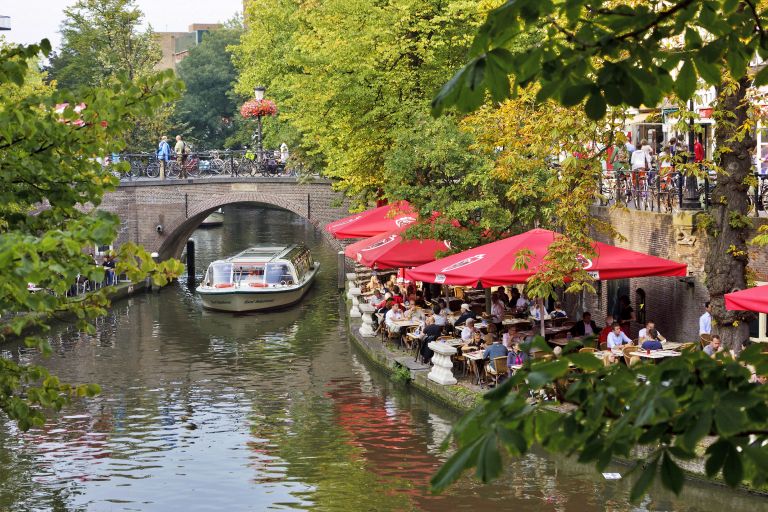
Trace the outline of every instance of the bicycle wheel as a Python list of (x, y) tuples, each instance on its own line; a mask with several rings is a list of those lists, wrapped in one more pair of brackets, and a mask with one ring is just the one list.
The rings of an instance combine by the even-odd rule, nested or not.
[(196, 161), (189, 161), (184, 165), (185, 169), (188, 176), (193, 178), (198, 177), (200, 172), (199, 165), (199, 161), (195, 160)]
[(147, 167), (145, 172), (148, 178), (157, 178), (160, 174), (160, 167), (159, 162), (150, 162)]
[(131, 177), (137, 177), (141, 176), (143, 168), (143, 164), (141, 160), (135, 159), (131, 159), (129, 162), (130, 167), (127, 175)]
[(225, 164), (221, 159), (216, 158), (216, 159), (211, 160), (208, 172), (208, 175), (212, 176), (216, 176), (221, 174), (224, 172)]
[(180, 168), (179, 164), (175, 161), (170, 161), (166, 171), (166, 178), (178, 178), (180, 174)]

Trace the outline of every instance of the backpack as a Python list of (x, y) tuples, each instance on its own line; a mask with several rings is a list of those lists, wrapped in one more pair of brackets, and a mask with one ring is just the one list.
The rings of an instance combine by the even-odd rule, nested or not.
[(183, 147), (182, 152), (183, 154), (187, 154), (191, 153), (191, 149), (189, 147), (186, 143), (186, 142), (181, 141), (183, 142)]

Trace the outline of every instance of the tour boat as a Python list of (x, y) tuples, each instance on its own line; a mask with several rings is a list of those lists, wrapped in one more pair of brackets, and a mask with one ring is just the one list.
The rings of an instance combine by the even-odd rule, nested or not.
[(285, 307), (298, 302), (309, 289), (319, 269), (319, 263), (313, 261), (309, 250), (303, 244), (287, 246), (261, 246), (253, 247), (226, 259), (214, 261), (209, 265), (202, 283), (196, 290), (200, 297), (205, 308), (223, 311), (240, 312), (264, 310)]
[(211, 213), (204, 219), (200, 225), (202, 227), (210, 227), (221, 226), (224, 221), (224, 214), (221, 208)]

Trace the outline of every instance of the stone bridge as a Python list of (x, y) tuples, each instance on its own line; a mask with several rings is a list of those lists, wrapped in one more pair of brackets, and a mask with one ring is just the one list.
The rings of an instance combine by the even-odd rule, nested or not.
[[(120, 184), (116, 191), (106, 194), (99, 209), (117, 214), (122, 222), (116, 245), (128, 242), (134, 242), (142, 245), (150, 252), (158, 252), (160, 259), (179, 257), (189, 236), (211, 212), (225, 205), (236, 203), (254, 203), (286, 209), (306, 219), (319, 228), (329, 222), (348, 215), (348, 204), (340, 193), (332, 191), (330, 180), (320, 179), (304, 182), (292, 177), (259, 178), (247, 177), (229, 177), (225, 178), (204, 178), (180, 180), (147, 180), (125, 181)], [(326, 235), (335, 246), (339, 243)]]

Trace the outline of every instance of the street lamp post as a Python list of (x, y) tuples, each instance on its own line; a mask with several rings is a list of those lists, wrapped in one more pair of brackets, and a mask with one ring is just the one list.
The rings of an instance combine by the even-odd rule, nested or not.
[[(701, 208), (698, 191), (698, 184), (697, 177), (689, 173), (685, 177), (685, 192), (682, 204), (680, 209), (687, 210), (692, 210)], [(687, 162), (692, 162), (694, 159), (694, 146), (695, 138), (693, 117), (689, 118), (689, 154)], [(694, 109), (693, 98), (689, 102), (689, 108), (692, 113)]]
[[(257, 116), (257, 131), (256, 135), (257, 141), (257, 158), (260, 166), (263, 165), (263, 156), (262, 133), (262, 123), (261, 119), (262, 115), (260, 112)], [(265, 90), (266, 90), (264, 86), (257, 86), (254, 91), (254, 96), (257, 101), (260, 101), (264, 99)]]

